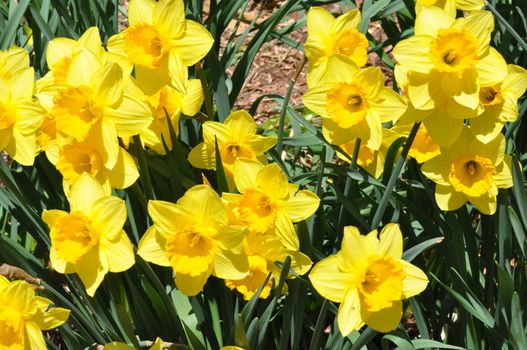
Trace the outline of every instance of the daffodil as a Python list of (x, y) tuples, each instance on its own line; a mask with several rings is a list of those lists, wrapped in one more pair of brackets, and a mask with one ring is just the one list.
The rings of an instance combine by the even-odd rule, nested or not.
[(129, 27), (120, 33), (111, 37), (108, 42), (108, 50), (126, 56), (135, 65), (137, 78), (144, 76), (158, 82), (160, 87), (168, 83), (172, 74), (168, 63), (170, 55), (178, 55), (185, 66), (190, 66), (201, 60), (208, 52), (212, 46), (213, 39), (210, 33), (199, 23), (185, 19), (184, 5), (183, 0), (131, 0), (128, 9), (128, 17)]
[(260, 298), (264, 299), (269, 296), (272, 286), (278, 282), (281, 272), (281, 268), (277, 267), (276, 262), (283, 263), (288, 255), (291, 257), (291, 270), (298, 275), (303, 275), (308, 271), (312, 264), (311, 259), (297, 250), (287, 250), (276, 235), (267, 233), (250, 232), (245, 238), (244, 243), (244, 249), (249, 261), (249, 274), (242, 279), (236, 280), (225, 280), (227, 287), (238, 290), (243, 296), (245, 300), (249, 300), (264, 283), (269, 273), (272, 273), (271, 277), (260, 293)]
[(321, 7), (311, 7), (307, 15), (307, 30), (308, 34), (305, 45), (305, 52), (309, 62), (307, 78), (309, 87), (321, 79), (325, 71), (328, 60), (334, 55), (338, 54), (346, 56), (354, 62), (357, 66), (361, 67), (365, 65), (367, 60), (367, 55), (368, 41), (364, 35), (358, 31), (358, 27), (361, 21), (361, 13), (356, 9), (352, 10), (336, 18), (329, 12)]
[(468, 127), (464, 127), (458, 140), (450, 148), (441, 148), (441, 154), (424, 163), (422, 171), (427, 177), (436, 183), (435, 198), (438, 205), (442, 210), (456, 210), (468, 201), (474, 205), (482, 213), (490, 215), (496, 211), (496, 198), (499, 188), (512, 188), (511, 157), (505, 154), (505, 137), (500, 134), (493, 140), (485, 144), (478, 140), (476, 138)]
[(489, 86), (482, 86), (480, 89), (480, 105), (483, 110), (482, 114), (477, 117), (470, 120), (470, 125), (471, 129), (479, 140), (486, 143), (492, 140), (501, 132), (504, 123), (515, 121), (518, 117), (518, 105), (517, 101), (523, 94), (527, 88), (527, 71), (521, 67), (510, 64), (508, 67), (508, 72), (503, 81), (504, 82)]
[(232, 222), (247, 227), (250, 232), (267, 233), (275, 233), (281, 240), (286, 250), (298, 250), (299, 245), (297, 235), (292, 222), (304, 221), (315, 212), (319, 205), (320, 200), (313, 192), (306, 190), (300, 190), (298, 185), (289, 183), (286, 176), (277, 164), (263, 165), (255, 160), (240, 158), (234, 164), (234, 181), (240, 194), (223, 193), (222, 198), (225, 203)]
[(175, 281), (177, 288), (185, 294), (190, 296), (198, 294), (202, 289), (210, 275), (225, 279), (238, 279), (243, 278), (247, 275), (249, 268), (247, 258), (243, 252), (242, 241), (247, 231), (242, 227), (228, 224), (226, 210), (220, 198), (212, 188), (206, 185), (197, 185), (188, 190), (182, 198), (175, 204), (162, 201), (150, 201), (148, 205), (148, 211), (154, 223), (147, 231), (139, 243), (138, 254), (147, 261), (163, 266), (171, 266), (175, 274)]
[(126, 219), (126, 207), (124, 201), (118, 198), (108, 195), (100, 184), (88, 174), (82, 174), (72, 186), (69, 195), (70, 213), (60, 210), (45, 210), (42, 215), (44, 222), (49, 226), (52, 246), (50, 250), (50, 260), (52, 268), (61, 273), (77, 273), (84, 285), (89, 296), (93, 296), (107, 272), (121, 272), (130, 268), (134, 263), (134, 256), (133, 247), (127, 235), (122, 229)]
[(196, 168), (207, 169), (216, 169), (216, 140), (218, 145), (223, 167), (228, 178), (232, 181), (233, 167), (235, 161), (240, 157), (254, 159), (266, 164), (267, 160), (264, 153), (276, 145), (276, 137), (268, 136), (263, 136), (256, 134), (257, 125), (251, 115), (245, 111), (241, 110), (233, 113), (227, 117), (223, 123), (207, 121), (203, 124), (203, 137), (204, 141), (192, 149), (188, 157), (189, 162)]
[[(12, 65), (17, 72), (8, 78), (4, 79), (0, 77), (0, 150), (5, 150), (19, 163), (23, 165), (32, 165), (37, 152), (36, 133), (43, 121), (43, 117), (44, 111), (38, 102), (33, 100), (34, 78), (34, 70), (30, 67), (20, 68), (17, 60), (13, 60)], [(8, 77), (8, 72), (4, 71), (4, 76)]]
[(52, 301), (36, 295), (32, 285), (24, 281), (15, 281), (11, 282), (0, 274), (0, 302), (1, 306), (0, 311), (0, 348), (18, 350), (26, 349), (33, 350), (42, 350), (47, 348), (45, 340), (41, 330), (50, 330), (59, 326), (65, 322), (69, 316), (70, 311), (66, 309), (56, 307), (50, 308), (53, 303)]
[(414, 109), (430, 112), (424, 116), (416, 116), (423, 119), (426, 128), (434, 141), (442, 146), (450, 146), (460, 135), (464, 119), (477, 117), (478, 113), (480, 86), (491, 86), (502, 81), (507, 70), (505, 61), (497, 51), (489, 46), (490, 35), (494, 27), (493, 15), (487, 11), (474, 11), (468, 17), (455, 19), (439, 8), (432, 6), (423, 8), (417, 16), (415, 26), (415, 36), (400, 42), (395, 46), (393, 53), (398, 62), (395, 75), (402, 79), (399, 83), (407, 89), (407, 95)]
[(345, 336), (354, 330), (358, 330), (365, 324), (380, 332), (388, 332), (395, 329), (402, 316), (402, 300), (421, 293), (427, 286), (428, 280), (423, 271), (417, 267), (401, 259), (403, 248), (402, 234), (397, 224), (388, 224), (382, 230), (378, 238), (377, 229), (366, 235), (361, 235), (357, 228), (352, 226), (345, 227), (341, 250), (337, 254), (324, 259), (315, 265), (309, 276), (315, 290), (325, 298), (335, 302), (341, 303), (338, 312), (337, 319), (340, 332)]
[(123, 189), (132, 185), (137, 179), (139, 175), (136, 163), (129, 153), (121, 147), (119, 147), (117, 160), (111, 169), (105, 166), (107, 158), (104, 147), (98, 142), (93, 142), (92, 137), (98, 136), (94, 134), (88, 137), (88, 141), (78, 142), (72, 142), (61, 146), (56, 149), (49, 147), (46, 152), (47, 157), (50, 161), (62, 175), (65, 182), (68, 187), (72, 185), (82, 174), (87, 173), (95, 179), (109, 192), (111, 188)]
[(126, 92), (122, 69), (118, 64), (110, 62), (103, 64), (99, 58), (87, 49), (83, 48), (71, 59), (66, 80), (67, 85), (57, 86), (52, 105), (49, 112), (54, 120), (59, 145), (70, 143), (70, 141), (81, 142), (88, 140), (90, 135), (99, 135), (95, 141), (102, 145), (107, 156), (104, 163), (107, 168), (112, 169), (117, 161), (119, 153), (118, 137), (128, 137), (139, 134), (140, 131), (148, 127), (152, 120), (152, 111), (146, 103)]
[(329, 59), (326, 72), (317, 85), (309, 88), (303, 97), (303, 102), (308, 108), (322, 116), (323, 135), (333, 144), (342, 145), (359, 137), (365, 145), (374, 150), (378, 150), (382, 141), (382, 123), (394, 121), (403, 114), (407, 107), (401, 96), (394, 91), (384, 86), (384, 76), (379, 67), (370, 67), (360, 70), (351, 60), (339, 55)]

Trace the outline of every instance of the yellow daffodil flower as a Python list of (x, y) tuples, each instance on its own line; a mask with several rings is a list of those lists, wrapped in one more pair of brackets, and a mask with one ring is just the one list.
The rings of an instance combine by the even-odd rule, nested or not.
[(416, 115), (417, 119), (424, 120), (425, 126), (435, 142), (443, 146), (450, 146), (460, 135), (464, 119), (477, 117), (478, 111), (480, 86), (491, 86), (502, 81), (507, 70), (505, 61), (497, 51), (489, 46), (490, 36), (494, 26), (492, 13), (485, 11), (475, 11), (467, 17), (455, 19), (439, 8), (433, 6), (423, 8), (416, 18), (415, 29), (415, 36), (400, 42), (395, 46), (393, 53), (398, 62), (395, 69), (399, 84), (407, 89), (407, 95), (415, 109), (430, 112), (424, 116)]
[(233, 166), (235, 161), (240, 157), (254, 159), (266, 164), (267, 160), (264, 153), (276, 145), (277, 139), (273, 136), (263, 136), (256, 134), (257, 127), (251, 115), (245, 111), (241, 110), (232, 113), (225, 119), (224, 123), (210, 121), (206, 121), (203, 125), (203, 137), (204, 141), (192, 149), (188, 157), (189, 162), (196, 168), (207, 169), (216, 169), (216, 150), (215, 143), (217, 139), (218, 149), (220, 152), (222, 163), (228, 180), (232, 183)]
[(380, 332), (388, 332), (395, 329), (402, 316), (402, 300), (421, 293), (427, 286), (428, 280), (423, 271), (417, 267), (401, 259), (403, 248), (402, 234), (397, 224), (388, 224), (382, 230), (378, 238), (377, 229), (366, 235), (361, 235), (357, 228), (352, 226), (345, 227), (341, 250), (337, 254), (324, 259), (315, 265), (309, 277), (316, 291), (325, 298), (335, 302), (341, 303), (338, 312), (337, 319), (340, 332), (345, 336), (349, 334), (354, 330), (358, 330), (365, 324)]
[(70, 311), (59, 307), (49, 308), (53, 303), (52, 301), (36, 295), (32, 285), (24, 281), (11, 281), (0, 275), (0, 322), (0, 349), (18, 349), (41, 350), (48, 348), (47, 347), (41, 330), (50, 330), (59, 326), (65, 322), (69, 316)]
[(219, 278), (228, 279), (238, 279), (243, 278), (247, 275), (249, 268), (247, 258), (243, 252), (242, 241), (247, 231), (242, 227), (228, 224), (226, 211), (220, 198), (212, 188), (206, 185), (197, 185), (188, 190), (183, 197), (178, 200), (177, 204), (161, 201), (150, 201), (148, 205), (148, 211), (154, 223), (147, 231), (139, 243), (138, 254), (147, 261), (163, 266), (171, 266), (175, 274), (175, 282), (178, 289), (188, 296), (196, 295), (200, 292), (211, 274)]
[(122, 228), (126, 220), (126, 208), (123, 200), (106, 194), (101, 185), (88, 174), (82, 174), (72, 186), (69, 194), (70, 212), (58, 210), (45, 210), (42, 215), (44, 222), (49, 226), (52, 246), (50, 252), (50, 258), (51, 266), (60, 273), (77, 273), (85, 286), (88, 295), (93, 296), (107, 272), (121, 272), (130, 268), (134, 263), (134, 256), (133, 247), (127, 235)]
[(286, 176), (277, 164), (262, 165), (258, 161), (240, 157), (234, 164), (234, 181), (240, 194), (223, 193), (222, 198), (226, 205), (231, 221), (237, 224), (246, 226), (250, 232), (267, 233), (275, 233), (281, 240), (286, 250), (298, 250), (299, 245), (298, 238), (293, 223), (305, 220), (315, 212), (319, 205), (320, 200), (313, 192), (306, 190), (300, 190), (298, 185), (289, 183)]
[[(57, 87), (50, 113), (54, 119), (59, 144), (66, 144), (71, 141), (80, 142), (88, 140), (90, 135), (99, 135), (95, 141), (103, 146), (107, 157), (103, 162), (107, 168), (112, 169), (117, 161), (119, 153), (118, 137), (129, 137), (138, 133), (149, 126), (152, 120), (152, 111), (146, 103), (126, 92), (122, 69), (118, 64), (109, 62), (105, 64), (89, 50), (82, 48), (72, 59), (69, 65), (67, 79), (67, 85)], [(95, 149), (99, 146), (92, 145)]]
[(303, 102), (308, 108), (322, 116), (323, 135), (333, 144), (342, 145), (359, 137), (365, 145), (374, 150), (378, 150), (382, 141), (382, 122), (394, 121), (405, 112), (407, 107), (402, 98), (394, 91), (384, 86), (384, 76), (379, 67), (360, 69), (350, 60), (340, 55), (329, 59), (326, 72), (320, 81), (315, 87), (311, 86), (303, 96)]
[(450, 148), (441, 148), (440, 155), (424, 163), (422, 170), (423, 174), (436, 183), (435, 198), (438, 205), (442, 210), (456, 210), (468, 201), (474, 205), (481, 213), (491, 215), (496, 211), (496, 197), (498, 193), (498, 188), (512, 188), (511, 157), (505, 154), (505, 137), (500, 134), (493, 140), (485, 144), (476, 139), (468, 127), (464, 127), (458, 140)]
[(471, 129), (479, 140), (485, 143), (490, 141), (496, 137), (501, 131), (505, 122), (514, 122), (518, 117), (518, 105), (517, 101), (523, 94), (527, 88), (527, 71), (521, 67), (512, 64), (508, 65), (508, 72), (502, 83), (490, 86), (482, 86), (480, 89), (480, 106), (484, 110), (482, 114), (476, 118), (470, 119), (470, 125)]
[(336, 54), (344, 55), (353, 61), (357, 66), (361, 67), (365, 65), (367, 60), (367, 55), (368, 41), (364, 35), (358, 31), (358, 27), (361, 21), (361, 15), (358, 9), (352, 10), (336, 18), (329, 12), (321, 7), (311, 7), (307, 15), (307, 30), (308, 34), (305, 45), (305, 53), (309, 62), (307, 78), (308, 85), (311, 86), (320, 80), (325, 72), (327, 63), (330, 57)]
[(143, 76), (159, 83), (159, 88), (168, 83), (172, 74), (168, 63), (170, 55), (178, 55), (185, 66), (190, 66), (201, 60), (208, 52), (212, 46), (213, 39), (210, 33), (201, 25), (196, 22), (185, 19), (184, 5), (183, 0), (133, 0), (129, 2), (128, 13), (129, 27), (122, 32), (111, 37), (108, 42), (108, 50), (126, 56), (136, 67), (136, 78)]
[[(14, 69), (18, 69), (11, 77), (4, 79), (0, 77), (0, 150), (5, 150), (19, 163), (23, 165), (32, 165), (37, 152), (36, 133), (43, 121), (43, 117), (44, 111), (40, 104), (33, 100), (34, 78), (34, 70), (30, 67), (19, 69), (19, 63), (18, 59), (12, 59), (16, 62), (10, 62)], [(8, 76), (7, 72), (4, 72), (4, 77)]]
[(269, 296), (273, 283), (276, 285), (280, 279), (281, 269), (274, 263), (279, 262), (283, 263), (288, 255), (291, 256), (291, 270), (298, 275), (303, 275), (309, 270), (312, 264), (311, 260), (307, 256), (296, 250), (286, 250), (281, 241), (276, 235), (265, 233), (251, 232), (245, 237), (244, 244), (244, 248), (249, 261), (249, 273), (245, 278), (238, 280), (225, 280), (227, 287), (238, 290), (243, 296), (244, 300), (249, 300), (263, 284), (269, 273), (272, 273), (271, 277), (268, 282), (261, 291), (260, 298), (264, 299)]

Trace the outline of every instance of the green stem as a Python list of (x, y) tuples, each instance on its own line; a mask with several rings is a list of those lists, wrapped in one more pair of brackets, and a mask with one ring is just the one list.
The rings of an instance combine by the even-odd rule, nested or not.
[(371, 229), (373, 230), (377, 229), (380, 223), (388, 204), (390, 198), (396, 183), (399, 177), (407, 156), (410, 148), (414, 140), (418, 130), (422, 122), (417, 122), (419, 123), (415, 123), (405, 143), (401, 154), (398, 159), (396, 164), (392, 172), (378, 207), (373, 218), (371, 225)]
[(155, 199), (153, 188), (149, 171), (147, 164), (146, 158), (144, 152), (145, 152), (142, 147), (142, 143), (138, 134), (133, 137), (133, 142), (136, 153), (137, 158), (139, 163), (140, 177), (143, 183), (144, 191), (148, 199)]
[[(359, 152), (360, 151), (361, 139), (357, 137), (355, 144), (351, 161), (350, 169), (355, 169), (357, 164)], [(340, 236), (343, 230), (344, 224), (347, 214), (347, 213), (345, 208), (343, 204), (340, 209), (339, 216), (338, 220), (337, 233)], [(352, 184), (352, 179), (347, 175), (346, 179), (344, 191), (344, 195), (347, 199), (350, 196)]]
[(305, 56), (303, 56), (301, 61), (295, 72), (295, 73), (288, 86), (281, 110), (279, 121), (278, 137), (277, 146), (277, 151), (280, 157), (283, 149), (283, 137), (284, 131), (285, 117), (294, 86), (304, 66), (307, 61)]
[(197, 74), (201, 83), (202, 89), (203, 90), (205, 107), (208, 118), (211, 121), (214, 116), (214, 112), (212, 100), (208, 86), (205, 72), (200, 62), (199, 62), (195, 64)]

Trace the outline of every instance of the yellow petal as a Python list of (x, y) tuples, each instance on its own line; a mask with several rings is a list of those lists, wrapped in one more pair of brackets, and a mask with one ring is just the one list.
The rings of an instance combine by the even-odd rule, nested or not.
[(98, 247), (90, 250), (75, 264), (75, 268), (86, 289), (87, 294), (93, 297), (96, 290), (102, 282), (109, 269), (108, 262), (105, 255), (101, 255)]
[(184, 208), (181, 206), (168, 202), (156, 200), (150, 200), (148, 203), (148, 212), (152, 219), (156, 228), (157, 232), (165, 237), (169, 236), (186, 226), (192, 224), (196, 221), (194, 218), (194, 213), (188, 208)]
[(366, 308), (361, 308), (361, 316), (366, 324), (370, 327), (379, 332), (387, 333), (395, 329), (399, 323), (401, 319), (402, 315), (402, 301), (395, 301), (392, 306), (381, 310), (377, 312), (368, 312)]
[(57, 257), (57, 253), (55, 248), (51, 246), (50, 251), (50, 262), (53, 269), (60, 273), (67, 274), (76, 272), (75, 266)]
[(310, 258), (306, 255), (298, 251), (286, 250), (286, 254), (290, 256), (291, 256), (291, 268), (295, 273), (299, 275), (303, 275), (308, 272), (312, 265), (313, 264)]
[(183, 94), (185, 94), (187, 89), (188, 79), (188, 70), (181, 60), (180, 56), (173, 51), (170, 51), (168, 59), (168, 71), (171, 81), (171, 85), (178, 91)]
[(276, 220), (275, 224), (275, 228), (277, 236), (281, 239), (285, 249), (292, 250), (299, 250), (299, 242), (297, 234), (295, 229), (291, 221), (285, 212), (279, 210)]
[(499, 52), (495, 48), (490, 48), (489, 53), (479, 61), (476, 67), (478, 73), (478, 77), (480, 85), (484, 86), (488, 86), (497, 84), (503, 81), (503, 80), (507, 74), (507, 64), (505, 60)]
[(503, 82), (502, 89), (506, 91), (511, 91), (513, 95), (517, 98), (521, 97), (527, 88), (527, 71), (523, 68), (517, 65), (509, 64), (508, 67), (508, 73)]
[(311, 216), (317, 209), (319, 206), (320, 200), (317, 195), (310, 191), (306, 190), (303, 190), (296, 193), (294, 197), (290, 198), (286, 201), (283, 201), (281, 206), (287, 213), (293, 222), (296, 222), (304, 220)]
[(463, 121), (458, 119), (446, 118), (439, 114), (434, 114), (424, 120), (424, 124), (430, 136), (432, 137), (433, 141), (441, 146), (448, 147), (454, 143), (458, 139), (461, 134), (463, 127)]
[(480, 212), (487, 215), (491, 215), (496, 212), (497, 204), (496, 198), (497, 194), (497, 189), (493, 194), (492, 188), (490, 192), (478, 197), (471, 197), (467, 196), (468, 201), (474, 205)]
[(478, 140), (483, 143), (487, 143), (491, 141), (496, 138), (503, 128), (503, 122), (499, 121), (500, 108), (496, 106), (489, 106), (482, 115), (479, 116), (470, 120), (470, 128), (475, 135)]
[(90, 217), (92, 206), (100, 199), (106, 197), (106, 195), (101, 185), (88, 174), (85, 173), (80, 175), (72, 186), (68, 199), (70, 203), (71, 211), (82, 211), (86, 216)]
[(44, 210), (42, 214), (42, 219), (51, 229), (55, 224), (56, 220), (62, 217), (64, 217), (70, 215), (66, 212), (61, 210)]
[(181, 57), (182, 61), (185, 66), (190, 66), (201, 60), (209, 51), (214, 41), (211, 35), (207, 30), (207, 29), (198, 23), (190, 20), (186, 20), (186, 29), (182, 37), (172, 43), (172, 47), (177, 53)]
[(337, 257), (334, 255), (319, 261), (313, 268), (309, 275), (309, 278), (313, 286), (318, 293), (325, 298), (335, 302), (342, 302), (345, 296), (351, 282), (351, 278), (350, 274), (344, 273), (338, 268), (337, 261)]
[(196, 295), (201, 292), (211, 273), (211, 271), (206, 271), (196, 276), (192, 276), (180, 273), (177, 273), (175, 278), (176, 286), (181, 292), (188, 296), (192, 296)]
[(122, 229), (117, 236), (111, 241), (106, 238), (102, 238), (100, 242), (100, 248), (105, 255), (108, 261), (108, 267), (110, 272), (121, 272), (127, 270), (135, 264), (135, 258), (132, 243), (124, 231)]
[(402, 234), (398, 224), (388, 223), (382, 230), (379, 236), (379, 240), (380, 240), (377, 252), (378, 255), (383, 256), (389, 256), (393, 258), (399, 259), (402, 255), (403, 245)]
[(220, 250), (214, 255), (213, 265), (213, 269), (212, 274), (217, 277), (225, 279), (238, 280), (246, 277), (249, 271), (249, 264), (246, 253), (240, 253), (236, 254), (230, 251), (226, 250)]
[(138, 23), (142, 22), (146, 23), (151, 24), (152, 22), (153, 13), (156, 2), (152, 0), (132, 0), (129, 5), (128, 12), (128, 17), (129, 25), (132, 26)]
[(54, 307), (42, 313), (37, 313), (35, 318), (31, 319), (36, 323), (40, 329), (45, 330), (50, 330), (58, 327), (64, 323), (68, 318), (70, 314), (70, 310), (58, 307)]
[(116, 63), (108, 63), (99, 69), (93, 77), (93, 87), (92, 85), (93, 93), (93, 99), (101, 105), (112, 105), (118, 102), (122, 95), (123, 81), (123, 73), (121, 67)]
[(119, 104), (113, 107), (107, 108), (105, 111), (105, 117), (107, 116), (114, 124), (116, 129), (117, 135), (121, 137), (128, 137), (139, 134), (140, 131), (147, 128), (151, 123), (153, 118), (151, 109), (143, 102), (127, 94), (123, 94)]
[(21, 134), (21, 132), (14, 128), (10, 142), (6, 147), (6, 150), (9, 155), (19, 163), (26, 166), (32, 166), (36, 155), (37, 151), (37, 147), (35, 134), (25, 135)]
[(462, 192), (456, 192), (452, 186), (444, 186), (437, 184), (435, 192), (435, 199), (440, 209), (450, 211), (455, 210), (459, 208), (467, 202), (467, 199)]
[(327, 117), (328, 115), (326, 110), (327, 100), (327, 94), (331, 86), (332, 85), (325, 84), (320, 86), (316, 86), (307, 90), (301, 99), (307, 108), (321, 116)]
[(275, 146), (277, 142), (277, 137), (272, 136), (268, 136), (254, 135), (251, 139), (247, 141), (247, 143), (253, 151), (257, 154), (262, 154), (264, 153)]
[(92, 228), (108, 239), (113, 241), (121, 234), (123, 226), (126, 220), (126, 207), (124, 202), (122, 199), (111, 196), (102, 198), (94, 202), (90, 209), (90, 215)]
[(188, 160), (192, 166), (202, 169), (215, 169), (216, 164), (215, 153), (214, 149), (211, 150), (203, 141), (191, 150), (188, 156)]
[(453, 24), (454, 20), (448, 13), (441, 9), (432, 5), (431, 7), (424, 7), (416, 18), (415, 23), (415, 32), (416, 36), (427, 35), (425, 36), (436, 37), (439, 29), (444, 29), (449, 27)]
[(403, 292), (404, 298), (408, 298), (418, 294), (425, 290), (428, 283), (428, 279), (425, 273), (421, 269), (414, 265), (410, 263), (403, 260), (399, 260), (399, 263), (401, 263), (406, 274), (406, 276), (403, 282)]
[(381, 122), (394, 122), (406, 111), (408, 107), (401, 96), (393, 90), (384, 87), (380, 93), (380, 98), (377, 103), (377, 101), (371, 101), (370, 106), (379, 114)]
[(188, 83), (186, 94), (183, 96), (181, 110), (182, 113), (188, 116), (192, 116), (196, 115), (199, 111), (203, 103), (204, 99), (203, 91), (201, 83), (198, 79), (191, 79)]
[(59, 37), (60, 38), (55, 38), (49, 42), (46, 51), (46, 61), (51, 70), (53, 66), (60, 61), (65, 58), (69, 58), (73, 56), (73, 50), (76, 45), (76, 41), (72, 39)]
[(314, 6), (309, 9), (307, 16), (307, 28), (309, 35), (316, 35), (319, 33), (325, 33), (328, 29), (332, 27), (333, 23), (335, 20), (332, 14), (323, 8), (318, 6)]
[(25, 323), (25, 343), (24, 350), (42, 350), (48, 348), (45, 341), (41, 330), (36, 323), (30, 321)]
[(512, 164), (512, 157), (508, 155), (505, 155), (502, 163), (496, 168), (497, 174), (494, 175), (493, 178), (498, 188), (511, 188), (513, 185), (511, 170)]
[(264, 189), (269, 197), (278, 199), (287, 198), (289, 191), (289, 183), (287, 177), (276, 163), (265, 165), (257, 174), (256, 179), (257, 188)]
[(109, 175), (109, 180), (112, 188), (122, 189), (126, 188), (130, 186), (136, 181), (139, 176), (137, 166), (132, 156), (122, 148), (120, 146), (117, 160), (114, 166)]
[(339, 266), (339, 269), (350, 272), (356, 271), (360, 271), (366, 268), (367, 262), (369, 258), (374, 252), (374, 246), (368, 237), (361, 235), (358, 229), (353, 226), (345, 226), (344, 230), (341, 250), (337, 254)]
[(155, 226), (150, 226), (147, 230), (141, 239), (139, 243), (137, 254), (147, 261), (158, 265), (167, 267), (171, 266), (169, 260), (165, 254), (164, 248), (166, 245), (166, 238), (156, 232)]
[(9, 81), (8, 84), (10, 88), (11, 92), (11, 96), (12, 100), (17, 101), (24, 99), (29, 100), (33, 97), (34, 83), (34, 71), (32, 67), (28, 67), (18, 71)]
[(183, 33), (185, 29), (185, 14), (183, 1), (179, 0), (160, 0), (155, 6), (153, 12), (153, 23), (157, 31), (170, 38), (179, 38)]
[(91, 129), (91, 135), (100, 135), (103, 142), (103, 146), (106, 154), (106, 161), (104, 165), (107, 169), (112, 169), (117, 161), (119, 153), (119, 148), (118, 137), (116, 129), (114, 123), (108, 120), (103, 120), (103, 122), (93, 126)]
[(203, 225), (211, 224), (216, 226), (218, 222), (223, 222), (226, 217), (226, 211), (219, 196), (210, 186), (204, 185), (197, 185), (186, 191), (183, 197), (179, 199), (178, 204), (192, 212), (192, 215), (197, 222)]
[(230, 132), (229, 128), (225, 125), (221, 123), (210, 121), (206, 121), (203, 125), (203, 138), (205, 143), (210, 146), (213, 151), (215, 150), (215, 140), (217, 139), (218, 145), (227, 142), (231, 139)]
[(353, 9), (338, 17), (334, 22), (332, 28), (332, 34), (336, 34), (345, 30), (357, 29), (361, 21), (361, 12), (357, 9)]
[(256, 134), (256, 124), (253, 118), (247, 111), (243, 110), (239, 110), (230, 114), (225, 120), (224, 124), (230, 131), (231, 135), (234, 139), (238, 140), (242, 139), (247, 136)]
[(487, 11), (474, 11), (467, 17), (458, 19), (453, 25), (454, 28), (461, 29), (465, 29), (469, 31), (473, 36), (477, 38), (479, 43), (478, 54), (482, 58), (486, 52), (489, 48), (490, 36), (494, 28), (494, 18), (491, 12)]
[(102, 65), (100, 59), (93, 53), (89, 50), (83, 47), (77, 54), (73, 56), (69, 66), (68, 72), (66, 78), (67, 83), (72, 86), (76, 87), (81, 86), (91, 86), (92, 79)]
[(259, 172), (264, 166), (256, 160), (252, 160), (244, 158), (240, 158), (235, 161), (234, 166), (234, 180), (237, 188), (240, 193), (245, 193), (247, 189), (256, 188), (257, 184), (256, 179)]
[(349, 335), (353, 330), (359, 330), (364, 324), (361, 315), (361, 307), (359, 294), (357, 289), (351, 286), (346, 292), (343, 301), (339, 307), (337, 318), (339, 328), (342, 335), (345, 336)]

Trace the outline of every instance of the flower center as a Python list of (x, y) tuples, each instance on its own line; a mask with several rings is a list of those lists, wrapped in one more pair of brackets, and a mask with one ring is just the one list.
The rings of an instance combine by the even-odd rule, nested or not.
[(466, 155), (458, 157), (452, 164), (449, 176), (449, 181), (457, 192), (461, 192), (469, 196), (478, 197), (488, 192), (495, 184), (493, 177), (497, 172), (491, 160), (487, 158), (476, 155)]
[(249, 227), (253, 231), (263, 233), (274, 228), (277, 214), (276, 213), (277, 210), (276, 205), (269, 196), (256, 189), (248, 189), (243, 195), (238, 204), (238, 210), (239, 216), (243, 223)]
[(243, 146), (236, 142), (229, 142), (220, 146), (220, 152), (221, 158), (223, 163), (228, 164), (234, 164), (235, 160), (240, 157), (254, 158), (254, 154), (248, 148)]
[(363, 297), (363, 301), (368, 311), (374, 312), (391, 306), (394, 301), (401, 300), (403, 295), (403, 281), (406, 276), (402, 264), (392, 258), (384, 256), (383, 257), (373, 256), (368, 260), (368, 267), (364, 275), (364, 279), (358, 288)]
[(14, 309), (7, 307), (0, 311), (0, 334), (2, 335), (0, 338), (0, 347), (3, 349), (21, 350), (24, 349), (25, 338), (24, 329), (24, 321), (22, 313)]
[(350, 128), (358, 124), (363, 121), (367, 110), (369, 106), (368, 100), (361, 87), (355, 84), (338, 83), (333, 85), (327, 95), (327, 111), (332, 120), (343, 128)]
[(197, 276), (204, 272), (208, 271), (211, 267), (216, 248), (214, 242), (204, 234), (194, 227), (188, 227), (170, 236), (167, 240), (165, 248), (165, 254), (170, 261), (174, 271), (181, 273), (188, 274), (192, 276)]
[(440, 29), (437, 37), (431, 44), (430, 53), (435, 64), (437, 70), (441, 72), (456, 72), (461, 73), (466, 70), (475, 67), (479, 60), (477, 53), (478, 45), (478, 41), (471, 33), (466, 30), (458, 30), (450, 28), (448, 29)]
[(159, 67), (161, 58), (163, 57), (166, 52), (164, 41), (154, 26), (144, 23), (140, 23), (127, 28), (124, 32), (124, 47), (128, 55), (135, 64), (151, 68), (155, 68)]
[(87, 143), (78, 143), (74, 144), (66, 145), (59, 150), (59, 157), (56, 165), (57, 169), (61, 172), (65, 180), (69, 183), (74, 182), (81, 174), (86, 173), (90, 174), (94, 178), (102, 167), (102, 159), (99, 153)]
[(73, 137), (78, 141), (83, 141), (86, 137), (92, 125), (96, 123), (102, 116), (102, 108), (96, 102), (91, 99), (91, 88), (84, 86), (78, 87), (70, 87), (58, 94), (54, 99), (55, 107), (52, 112), (56, 119), (56, 125), (57, 129), (65, 134)]
[(367, 52), (368, 42), (366, 38), (363, 34), (359, 32), (355, 29), (349, 29), (343, 31), (339, 33), (334, 43), (333, 48), (331, 54), (338, 53), (346, 56), (353, 60), (358, 66), (362, 66), (366, 63), (367, 57)]
[(501, 93), (501, 87), (500, 85), (496, 85), (494, 86), (484, 87), (480, 88), (479, 98), (481, 103), (486, 107), (500, 104), (504, 102), (503, 96)]
[(98, 244), (99, 239), (99, 235), (91, 226), (91, 220), (80, 212), (72, 212), (66, 216), (58, 218), (52, 229), (50, 234), (53, 247), (56, 249), (59, 258), (71, 263), (75, 263), (90, 250)]

